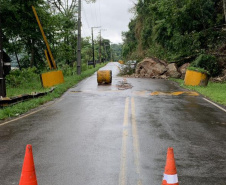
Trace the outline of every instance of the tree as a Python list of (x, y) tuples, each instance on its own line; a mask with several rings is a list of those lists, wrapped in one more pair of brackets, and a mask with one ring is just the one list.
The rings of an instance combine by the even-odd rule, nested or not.
[(126, 58), (142, 58), (148, 56), (152, 56), (171, 61), (180, 60), (184, 58), (199, 54), (205, 52), (209, 52), (215, 49), (225, 40), (224, 33), (222, 28), (224, 21), (222, 2), (221, 0), (200, 0), (196, 1), (188, 0), (148, 0), (142, 1), (140, 0), (135, 6), (135, 17), (129, 22), (129, 31), (122, 34), (124, 38), (123, 51), (123, 56)]
[(122, 56), (122, 44), (112, 44), (111, 46), (113, 54), (114, 58), (113, 56), (114, 60), (113, 58), (114, 61), (118, 61), (122, 58), (121, 54)]
[[(77, 0), (29, 0), (0, 0), (1, 7), (0, 8), (1, 12), (0, 15), (2, 19), (2, 24), (4, 39), (4, 49), (11, 54), (15, 54), (20, 62), (22, 67), (27, 67), (32, 66), (43, 67), (46, 65), (44, 51), (46, 47), (45, 45), (36, 20), (31, 8), (32, 4), (36, 9), (48, 41), (55, 59), (57, 63), (62, 65), (66, 63), (71, 65), (76, 59), (77, 33), (76, 34), (77, 16)], [(93, 3), (96, 0), (87, 0), (87, 2)]]
[[(44, 45), (41, 35), (38, 28), (37, 23), (33, 14), (31, 6), (35, 6), (38, 11), (39, 17), (41, 18), (43, 25), (51, 25), (47, 23), (50, 18), (50, 14), (46, 11), (48, 8), (46, 3), (42, 0), (1, 0), (1, 15), (3, 22), (3, 28), (4, 40), (6, 48), (10, 51), (15, 53), (19, 52), (24, 53), (20, 56), (22, 56), (23, 65), (26, 66), (40, 65), (44, 64), (37, 61), (43, 61), (42, 56)], [(51, 37), (50, 29), (45, 29), (45, 34)]]
[[(65, 63), (71, 65), (72, 65), (72, 63), (76, 61), (76, 54), (77, 36), (76, 32), (77, 18), (77, 11), (78, 1), (76, 0), (63, 0), (65, 1), (59, 0), (48, 0), (48, 4), (50, 5), (52, 9), (52, 13), (56, 15), (58, 21), (57, 22), (57, 28), (56, 33), (54, 37), (55, 39), (55, 43), (57, 47), (55, 47), (55, 53), (57, 56), (58, 63), (62, 63), (61, 64)], [(86, 1), (89, 2), (96, 2), (93, 0), (91, 1)]]
[(226, 23), (226, 0), (223, 0), (223, 7), (224, 11), (225, 21)]

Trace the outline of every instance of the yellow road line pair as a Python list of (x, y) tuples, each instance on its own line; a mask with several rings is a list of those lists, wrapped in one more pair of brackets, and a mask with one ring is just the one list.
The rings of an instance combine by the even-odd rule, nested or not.
[[(124, 119), (123, 124), (122, 146), (121, 159), (121, 164), (119, 180), (119, 185), (126, 185), (127, 183), (127, 150), (128, 138), (129, 130), (128, 132), (129, 126), (129, 118), (128, 120), (129, 114), (129, 105), (130, 101), (128, 100), (130, 99), (128, 96), (125, 101)], [(142, 185), (142, 182), (140, 176), (140, 154), (139, 139), (138, 135), (137, 128), (135, 113), (135, 103), (134, 98), (131, 98), (131, 117), (133, 143), (134, 161), (136, 169), (136, 173), (138, 174), (139, 178), (137, 182), (137, 185)]]

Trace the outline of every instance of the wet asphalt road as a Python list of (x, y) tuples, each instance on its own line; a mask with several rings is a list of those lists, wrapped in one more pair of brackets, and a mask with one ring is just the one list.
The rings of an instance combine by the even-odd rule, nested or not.
[[(70, 89), (59, 99), (43, 106), (38, 112), (26, 115), (25, 117), (0, 126), (0, 185), (10, 185), (19, 183), (20, 176), (26, 144), (32, 144), (37, 177), (39, 185), (157, 185), (161, 184), (165, 164), (167, 147), (174, 147), (179, 183), (185, 185), (226, 185), (226, 113), (204, 100), (202, 96), (194, 96), (187, 94), (177, 96), (168, 94), (150, 95), (155, 91), (167, 93), (178, 91), (185, 91), (170, 81), (153, 79), (125, 78), (117, 77), (118, 70), (117, 63), (110, 63), (104, 68), (113, 70), (113, 84), (98, 86), (96, 80), (96, 74), (83, 81), (75, 87)], [(134, 87), (126, 89), (130, 83)]]

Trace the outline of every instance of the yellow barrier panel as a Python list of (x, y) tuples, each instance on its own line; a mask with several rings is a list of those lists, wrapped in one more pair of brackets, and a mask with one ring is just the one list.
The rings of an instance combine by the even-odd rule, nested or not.
[(53, 71), (41, 74), (42, 83), (43, 87), (51, 87), (58, 84), (64, 83), (64, 79), (62, 71), (58, 70), (60, 71)]
[(190, 70), (187, 70), (186, 73), (184, 81), (185, 85), (198, 86), (207, 86), (208, 82), (209, 78), (208, 80), (208, 75), (204, 73), (199, 72)]
[(124, 64), (124, 61), (120, 60), (119, 59), (118, 63), (123, 64)]

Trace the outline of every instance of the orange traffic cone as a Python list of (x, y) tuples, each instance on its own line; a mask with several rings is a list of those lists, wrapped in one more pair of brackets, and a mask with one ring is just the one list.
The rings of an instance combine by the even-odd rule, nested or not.
[(19, 185), (38, 185), (36, 176), (34, 163), (32, 151), (32, 145), (28, 145), (27, 144), (26, 149), (22, 171)]
[(179, 185), (178, 180), (177, 172), (176, 167), (174, 156), (173, 148), (168, 148), (167, 155), (165, 170), (164, 175), (163, 173), (163, 178), (162, 185)]

